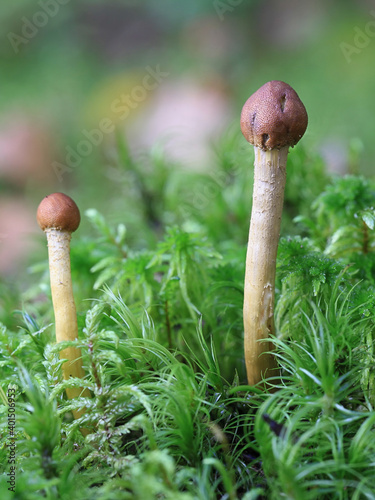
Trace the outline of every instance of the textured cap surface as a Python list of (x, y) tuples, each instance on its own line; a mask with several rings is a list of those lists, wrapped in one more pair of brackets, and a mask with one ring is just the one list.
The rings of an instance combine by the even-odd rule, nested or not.
[(279, 149), (286, 146), (294, 146), (300, 139), (303, 135), (307, 127), (308, 119), (306, 110), (298, 95), (291, 86), (281, 81), (270, 81), (262, 86), (248, 99), (243, 107), (241, 115), (241, 131), (248, 142), (264, 150)]
[(68, 196), (62, 193), (53, 193), (44, 198), (39, 205), (37, 212), (37, 221), (42, 230), (53, 228), (63, 230), (69, 232), (74, 232), (78, 227), (80, 223), (80, 212), (75, 202)]

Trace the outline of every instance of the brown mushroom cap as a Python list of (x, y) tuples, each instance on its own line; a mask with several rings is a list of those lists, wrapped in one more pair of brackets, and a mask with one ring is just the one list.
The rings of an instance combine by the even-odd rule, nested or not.
[(80, 212), (75, 202), (68, 196), (62, 193), (53, 193), (44, 198), (39, 205), (37, 212), (37, 221), (42, 230), (50, 229), (52, 228), (62, 230), (62, 231), (73, 232), (77, 229), (80, 223)]
[(293, 147), (302, 137), (307, 127), (308, 119), (307, 113), (305, 108), (299, 97), (292, 87), (285, 83), (280, 81), (270, 81), (262, 86), (248, 99), (243, 107), (241, 115), (241, 130), (247, 141), (255, 146), (265, 150), (279, 149), (286, 146)]

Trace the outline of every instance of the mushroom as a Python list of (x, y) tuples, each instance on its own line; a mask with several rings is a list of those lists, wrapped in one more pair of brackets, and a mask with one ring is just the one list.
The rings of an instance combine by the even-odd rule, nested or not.
[(278, 375), (276, 358), (272, 353), (273, 345), (263, 341), (275, 334), (274, 319), (274, 306), (276, 262), (286, 177), (286, 165), (289, 146), (293, 147), (302, 137), (307, 127), (308, 119), (306, 109), (295, 91), (286, 83), (279, 81), (270, 81), (262, 86), (246, 101), (241, 114), (241, 131), (248, 142), (255, 146), (253, 200), (246, 263), (244, 294), (244, 345), (247, 376), (249, 385), (255, 385), (269, 376)]
[[(37, 220), (40, 227), (45, 232), (47, 237), (51, 290), (55, 319), (56, 342), (71, 341), (78, 339), (78, 330), (76, 310), (72, 287), (70, 260), (70, 247), (71, 233), (77, 229), (80, 223), (80, 212), (75, 202), (68, 196), (62, 193), (56, 193), (46, 196), (41, 202), (37, 211)], [(62, 364), (63, 378), (68, 381), (71, 377), (84, 378), (85, 374), (83, 368), (80, 349), (76, 347), (68, 347), (60, 351), (60, 358), (68, 360)], [(67, 398), (72, 399), (79, 396), (90, 397), (90, 390), (77, 387), (66, 388)], [(74, 418), (79, 418), (85, 410), (73, 411)]]

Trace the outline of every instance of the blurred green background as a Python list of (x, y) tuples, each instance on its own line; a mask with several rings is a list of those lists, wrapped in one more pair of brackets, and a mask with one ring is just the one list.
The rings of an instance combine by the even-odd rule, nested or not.
[[(308, 110), (309, 126), (303, 141), (305, 148), (322, 155), (331, 171), (344, 173), (350, 169), (351, 153), (361, 153), (360, 173), (372, 174), (375, 149), (375, 7), (371, 1), (319, 0), (284, 0), (256, 1), (224, 0), (179, 2), (175, 1), (55, 0), (1, 2), (0, 15), (1, 42), (0, 47), (0, 274), (7, 283), (26, 275), (28, 264), (46, 258), (44, 237), (35, 221), (36, 206), (46, 194), (60, 190), (74, 197), (82, 212), (94, 206), (113, 223), (130, 219), (127, 189), (131, 183), (122, 182), (126, 174), (116, 164), (116, 133), (127, 139), (132, 156), (140, 159), (148, 149), (159, 147), (177, 169), (207, 170), (215, 167), (214, 147), (228, 131), (239, 135), (239, 113), (247, 97), (269, 79), (284, 80), (295, 88)], [(85, 221), (81, 229), (83, 234), (90, 231)]]

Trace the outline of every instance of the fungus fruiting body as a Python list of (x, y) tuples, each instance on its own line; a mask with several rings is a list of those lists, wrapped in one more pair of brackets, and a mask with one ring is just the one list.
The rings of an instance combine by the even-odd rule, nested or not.
[(246, 263), (244, 294), (244, 338), (245, 358), (248, 383), (253, 386), (269, 376), (277, 376), (277, 363), (272, 351), (272, 343), (263, 341), (275, 334), (274, 323), (274, 307), (276, 260), (280, 230), (286, 177), (286, 165), (289, 147), (293, 147), (303, 135), (307, 127), (307, 112), (295, 91), (286, 83), (278, 81), (271, 81), (262, 86), (246, 101), (241, 114), (241, 130), (247, 141), (255, 146), (253, 200)]
[[(70, 247), (71, 233), (78, 228), (80, 221), (80, 213), (78, 207), (72, 199), (63, 193), (55, 193), (45, 197), (40, 204), (37, 211), (37, 220), (40, 227), (47, 235), (51, 291), (55, 320), (56, 342), (77, 340), (78, 335), (77, 318), (72, 286), (70, 262)], [(76, 347), (68, 347), (60, 351), (60, 358), (67, 360), (62, 366), (64, 380), (68, 380), (72, 377), (83, 378), (85, 374), (83, 369), (80, 349)], [(66, 388), (67, 397), (71, 399), (80, 396), (90, 397), (89, 390), (78, 387)], [(82, 411), (73, 412), (75, 418), (81, 417)]]

